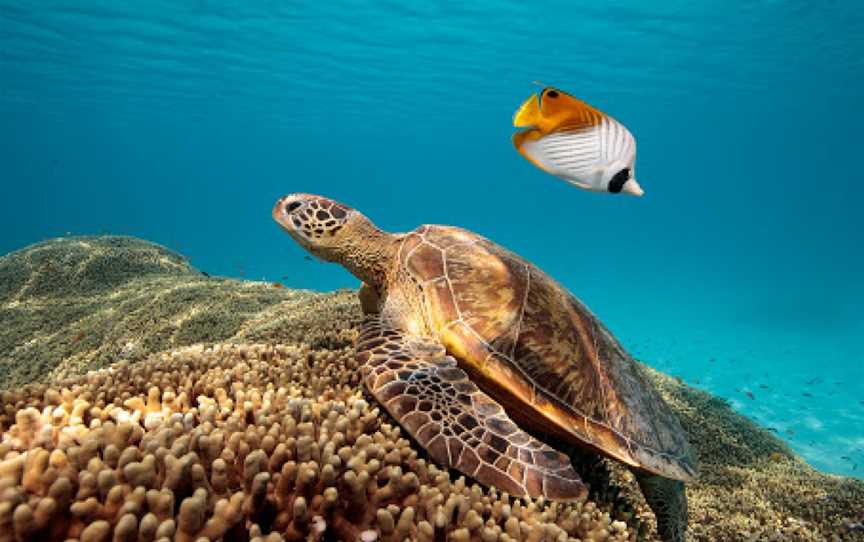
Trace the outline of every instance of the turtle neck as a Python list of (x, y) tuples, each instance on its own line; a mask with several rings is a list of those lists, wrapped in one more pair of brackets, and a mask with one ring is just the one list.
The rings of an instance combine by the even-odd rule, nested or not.
[(383, 231), (374, 226), (370, 221), (366, 220), (357, 223), (350, 240), (345, 244), (336, 260), (343, 265), (356, 277), (381, 292), (386, 281), (388, 273), (392, 269), (397, 247), (396, 241), (398, 237)]

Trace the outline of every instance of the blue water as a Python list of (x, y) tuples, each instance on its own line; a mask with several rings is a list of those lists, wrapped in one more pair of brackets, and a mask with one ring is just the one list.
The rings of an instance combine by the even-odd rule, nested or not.
[[(288, 286), (326, 290), (358, 284), (338, 266), (310, 263), (268, 215), (275, 198), (292, 190), (321, 193), (355, 206), (388, 231), (409, 230), (422, 223), (449, 223), (475, 230), (531, 259), (588, 303), (636, 355), (650, 364), (732, 401), (737, 410), (773, 428), (816, 467), (832, 472), (864, 476), (864, 255), (860, 126), (864, 123), (864, 16), (858, 2), (612, 2), (592, 7), (570, 2), (166, 2), (0, 2), (0, 254), (51, 236), (104, 233), (137, 235), (173, 247), (210, 274), (281, 281)], [(535, 90), (534, 80), (563, 88), (612, 114), (630, 128), (639, 143), (638, 178), (647, 194), (643, 199), (585, 193), (538, 171), (510, 146), (512, 112)]]

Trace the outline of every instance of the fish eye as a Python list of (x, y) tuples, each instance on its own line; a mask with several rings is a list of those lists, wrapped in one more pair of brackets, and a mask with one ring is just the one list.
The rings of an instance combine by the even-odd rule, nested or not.
[(621, 192), (626, 181), (629, 180), (630, 174), (630, 168), (624, 168), (616, 173), (609, 182), (608, 187), (608, 192), (617, 194)]
[(556, 98), (560, 95), (559, 94), (556, 90), (552, 89), (554, 90), (549, 90), (546, 92), (546, 96), (552, 98)]
[(297, 201), (294, 201), (285, 206), (285, 213), (289, 213), (295, 210), (301, 206), (301, 203)]

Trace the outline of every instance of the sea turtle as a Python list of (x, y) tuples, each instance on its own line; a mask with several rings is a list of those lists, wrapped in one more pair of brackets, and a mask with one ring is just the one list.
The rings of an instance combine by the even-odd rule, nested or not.
[(516, 496), (539, 496), (562, 501), (584, 498), (586, 489), (566, 456), (540, 440), (543, 435), (614, 458), (630, 466), (657, 519), (659, 533), (665, 541), (683, 541), (688, 519), (684, 483), (696, 475), (695, 463), (681, 425), (640, 368), (596, 317), (565, 288), (532, 264), (480, 235), (452, 226), (424, 225), (404, 235), (382, 232), (360, 212), (323, 196), (293, 193), (278, 200), (272, 211), (274, 219), (304, 248), (324, 261), (339, 262), (363, 282), (359, 294), (364, 317), (355, 348), (365, 387), (438, 463)]

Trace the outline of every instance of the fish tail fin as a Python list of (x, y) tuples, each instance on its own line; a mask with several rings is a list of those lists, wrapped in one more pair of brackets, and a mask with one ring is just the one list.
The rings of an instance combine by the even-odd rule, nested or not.
[(520, 127), (535, 126), (539, 124), (541, 116), (538, 97), (536, 94), (532, 94), (519, 108), (514, 115), (513, 120), (513, 125), (516, 127)]

